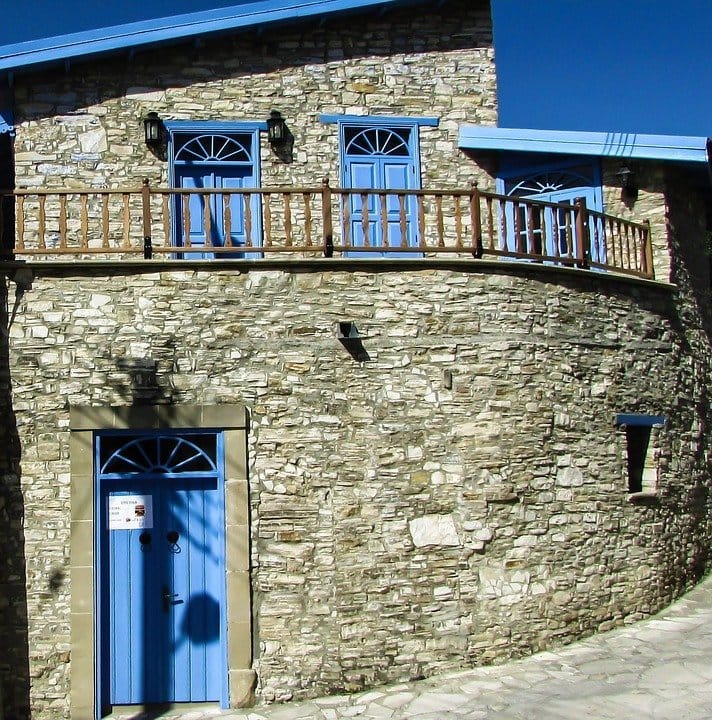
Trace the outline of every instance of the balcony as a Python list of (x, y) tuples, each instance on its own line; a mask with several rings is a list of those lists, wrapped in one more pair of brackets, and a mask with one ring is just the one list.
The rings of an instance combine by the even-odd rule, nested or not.
[(96, 260), (136, 259), (182, 261), (189, 259), (256, 259), (279, 256), (285, 259), (316, 257), (407, 257), (415, 259), (443, 257), (518, 260), (619, 273), (650, 279), (655, 278), (649, 222), (635, 223), (588, 209), (583, 198), (570, 203), (552, 203), (482, 192), (475, 186), (458, 190), (383, 190), (332, 188), (326, 179), (319, 186), (207, 190), (154, 188), (146, 180), (140, 187), (112, 189), (21, 189), (3, 193), (0, 205), (0, 228), (14, 226), (14, 245), (5, 241), (4, 258), (35, 262), (64, 260), (86, 263)]

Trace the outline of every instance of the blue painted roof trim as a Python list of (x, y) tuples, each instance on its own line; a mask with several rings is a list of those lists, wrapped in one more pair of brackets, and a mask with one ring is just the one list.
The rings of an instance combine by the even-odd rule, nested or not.
[(459, 135), (459, 147), (463, 149), (598, 156), (604, 157), (708, 163), (708, 138), (702, 137), (658, 135), (648, 135), (631, 133), (582, 132), (500, 128), (476, 126), (462, 126)]
[(227, 132), (251, 132), (255, 130), (267, 132), (267, 121), (253, 121), (246, 120), (226, 121), (198, 121), (164, 120), (163, 123), (166, 129), (170, 132), (199, 132), (204, 133)]
[(320, 114), (319, 121), (326, 124), (344, 123), (363, 124), (367, 124), (373, 126), (391, 126), (395, 124), (427, 126), (438, 127), (440, 120), (436, 117), (412, 116), (386, 116), (327, 114)]
[(408, 0), (263, 0), (207, 11), (178, 15), (80, 32), (9, 45), (0, 46), (0, 71), (22, 68), (38, 64), (61, 61), (99, 53), (181, 39), (213, 32), (226, 31), (285, 20), (296, 20), (302, 18), (401, 2)]
[(631, 414), (617, 414), (615, 417), (615, 424), (618, 426), (656, 427), (664, 427), (667, 421), (666, 415), (652, 415), (633, 413)]

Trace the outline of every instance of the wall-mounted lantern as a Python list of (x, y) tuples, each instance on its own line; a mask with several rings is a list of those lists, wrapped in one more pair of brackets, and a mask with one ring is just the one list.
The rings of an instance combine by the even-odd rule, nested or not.
[(159, 148), (162, 142), (162, 134), (163, 124), (157, 113), (152, 111), (147, 114), (143, 121), (144, 125), (144, 137), (146, 145), (153, 150)]
[(272, 110), (267, 121), (267, 132), (268, 140), (273, 149), (279, 154), (284, 147), (288, 140), (288, 130), (285, 121), (280, 112), (276, 110)]
[(617, 175), (621, 182), (621, 200), (631, 202), (637, 200), (638, 196), (638, 187), (636, 173), (628, 167), (624, 166), (618, 171)]

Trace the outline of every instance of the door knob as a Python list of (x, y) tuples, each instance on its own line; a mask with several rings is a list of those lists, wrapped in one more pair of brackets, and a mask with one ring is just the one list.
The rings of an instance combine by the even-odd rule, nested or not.
[(179, 538), (179, 534), (177, 531), (173, 530), (167, 533), (166, 538), (169, 543), (173, 544), (177, 543), (177, 542)]

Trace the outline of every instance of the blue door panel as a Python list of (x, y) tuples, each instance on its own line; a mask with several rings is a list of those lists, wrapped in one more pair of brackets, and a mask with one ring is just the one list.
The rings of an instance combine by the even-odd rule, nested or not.
[[(110, 704), (123, 704), (218, 701), (222, 698), (224, 682), (222, 589), (224, 585), (224, 517), (221, 485), (216, 477), (171, 477), (152, 479), (132, 477), (125, 482), (113, 481), (102, 485), (104, 516), (101, 529), (108, 571), (102, 593), (104, 616), (110, 625), (107, 660), (110, 664), (108, 698)], [(144, 529), (108, 529), (109, 499), (120, 495), (151, 495), (153, 508), (152, 527)]]
[[(244, 195), (238, 194), (229, 194), (230, 226), (226, 228), (225, 198), (219, 192), (208, 195), (190, 195), (189, 207), (190, 217), (190, 244), (196, 247), (205, 246), (205, 202), (209, 204), (210, 222), (210, 244), (215, 247), (235, 246), (245, 247), (247, 239)], [(253, 167), (221, 165), (217, 163), (209, 168), (204, 165), (177, 165), (175, 172), (177, 186), (184, 189), (233, 190), (256, 187), (256, 179)], [(261, 236), (261, 208), (259, 195), (255, 194), (250, 197), (251, 221), (251, 243), (259, 247)], [(183, 201), (176, 195), (175, 246), (185, 246), (184, 233)], [(220, 257), (259, 257), (259, 253), (221, 253)], [(207, 249), (205, 253), (191, 253), (185, 257), (202, 258), (212, 258), (216, 255)], [(225, 235), (229, 229), (229, 238)]]
[[(420, 186), (416, 171), (414, 142), (415, 130), (397, 135), (389, 131), (379, 130), (371, 137), (367, 137), (367, 133), (360, 133), (352, 155), (347, 150), (344, 156), (344, 177), (347, 186), (356, 189), (386, 190), (415, 189)], [(373, 193), (369, 194), (367, 202), (368, 224), (364, 228), (363, 217), (363, 197), (355, 192), (350, 198), (350, 231), (352, 244), (357, 247), (411, 247), (417, 245), (415, 213), (416, 204), (413, 197), (405, 197), (405, 237), (401, 226), (400, 201), (397, 195), (389, 194), (385, 198)], [(409, 253), (385, 253), (376, 251), (352, 253), (357, 257), (388, 257), (413, 256)], [(385, 227), (381, 204), (385, 200)], [(372, 153), (367, 150), (365, 140), (369, 140)], [(410, 145), (405, 144), (404, 137), (408, 137)]]

